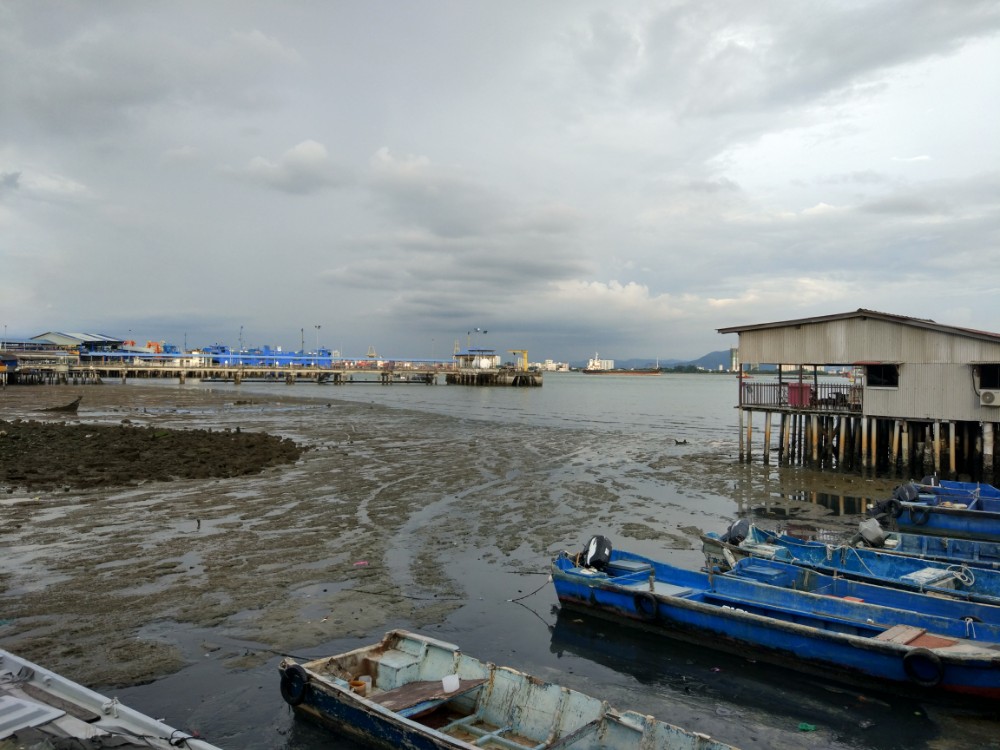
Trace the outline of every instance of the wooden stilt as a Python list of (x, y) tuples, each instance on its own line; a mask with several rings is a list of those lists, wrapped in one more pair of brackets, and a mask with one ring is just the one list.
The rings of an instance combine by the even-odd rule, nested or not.
[(783, 465), (788, 465), (789, 461), (790, 437), (790, 419), (787, 413), (782, 412), (781, 417), (781, 438), (780, 436), (781, 443), (779, 451), (779, 463)]
[(948, 451), (949, 455), (949, 478), (954, 479), (957, 473), (956, 450), (956, 434), (957, 426), (954, 421), (948, 422), (949, 432), (949, 447)]
[(901, 433), (901, 455), (902, 473), (904, 477), (908, 477), (910, 470), (910, 433), (908, 423), (903, 419)]
[(869, 440), (868, 431), (869, 433), (868, 417), (861, 417), (861, 446), (860, 450), (861, 458), (861, 464), (862, 470), (869, 468), (869, 457), (868, 452)]
[(934, 473), (940, 475), (941, 471), (941, 421), (935, 420), (933, 424), (933, 451)]
[(846, 433), (848, 418), (841, 416), (839, 420), (838, 460), (838, 468), (842, 469), (844, 468)]
[(763, 461), (764, 465), (768, 465), (770, 456), (771, 430), (772, 426), (772, 412), (768, 410), (765, 414), (764, 441), (763, 454)]
[(985, 422), (983, 425), (983, 482), (992, 484), (994, 477), (994, 427), (993, 423)]
[(744, 430), (744, 410), (740, 407), (738, 416), (739, 422), (739, 462), (742, 463), (745, 461)]
[(897, 468), (899, 440), (900, 436), (901, 424), (900, 420), (895, 420), (893, 426), (893, 434), (891, 440), (889, 451), (889, 457), (890, 471), (894, 474)]
[(811, 460), (814, 466), (819, 464), (819, 424), (818, 415), (813, 414), (810, 421), (811, 433), (811, 439), (810, 443), (811, 451)]

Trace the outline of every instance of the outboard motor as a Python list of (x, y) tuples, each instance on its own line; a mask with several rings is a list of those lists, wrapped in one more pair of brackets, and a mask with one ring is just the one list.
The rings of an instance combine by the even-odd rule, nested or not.
[(883, 548), (887, 534), (882, 528), (877, 519), (873, 518), (859, 522), (859, 532), (866, 545), (875, 548)]
[(612, 546), (610, 540), (604, 536), (596, 535), (591, 538), (585, 548), (581, 555), (580, 564), (585, 567), (589, 567), (600, 571), (607, 567), (610, 560), (612, 550)]
[(739, 519), (730, 525), (725, 533), (721, 537), (721, 541), (736, 545), (740, 544), (746, 537), (749, 532), (750, 525), (748, 519)]

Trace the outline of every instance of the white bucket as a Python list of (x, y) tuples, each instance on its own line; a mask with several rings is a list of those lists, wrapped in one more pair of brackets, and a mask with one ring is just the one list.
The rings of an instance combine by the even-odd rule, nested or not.
[(447, 675), (442, 679), (442, 685), (444, 692), (449, 693), (457, 691), (460, 685), (460, 680), (458, 675), (453, 674)]

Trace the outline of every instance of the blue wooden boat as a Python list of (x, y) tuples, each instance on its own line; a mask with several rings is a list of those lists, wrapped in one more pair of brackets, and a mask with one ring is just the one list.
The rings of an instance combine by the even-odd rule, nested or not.
[(910, 591), (823, 573), (811, 568), (771, 559), (749, 557), (740, 560), (723, 574), (747, 578), (763, 583), (825, 596), (835, 597), (954, 619), (965, 623), (964, 637), (973, 640), (1000, 641), (1000, 608), (992, 605)]
[(899, 554), (910, 557), (955, 564), (962, 564), (975, 568), (1000, 569), (1000, 542), (985, 541), (912, 533), (889, 531), (883, 531), (877, 544), (867, 541), (860, 533), (849, 542), (853, 546), (865, 546), (889, 554)]
[(988, 484), (940, 480), (926, 478), (922, 483), (911, 482), (896, 488), (888, 505), (893, 522), (897, 530), (981, 540), (1000, 541), (1000, 489)]
[(393, 630), (379, 642), (346, 653), (299, 664), (289, 658), (280, 663), (281, 694), (298, 715), (315, 720), (368, 745), (394, 750), (474, 750), (481, 747), (499, 750), (729, 750), (735, 749), (700, 733), (689, 732), (637, 712), (615, 710), (599, 699), (531, 676), (511, 668), (485, 663), (461, 653), (456, 645), (402, 630)]
[(883, 553), (870, 548), (843, 545), (837, 546), (811, 541), (804, 541), (751, 526), (746, 538), (737, 546), (724, 543), (711, 533), (702, 536), (707, 565), (718, 567), (732, 566), (740, 557), (758, 557), (783, 561), (831, 574), (841, 575), (875, 584), (952, 597), (993, 605), (1000, 605), (1000, 571)]
[(0, 649), (0, 748), (72, 748), (132, 750), (220, 750), (217, 746), (127, 706), (8, 651)]
[(799, 591), (766, 584), (751, 579), (682, 569), (621, 550), (613, 550), (600, 570), (585, 565), (580, 556), (564, 552), (552, 560), (551, 569), (556, 593), (562, 606), (582, 608), (619, 622), (653, 628), (667, 636), (788, 666), (821, 677), (872, 687), (877, 683), (888, 689), (931, 697), (973, 697), (992, 702), (1000, 700), (1000, 644), (965, 639), (967, 623), (955, 619)]

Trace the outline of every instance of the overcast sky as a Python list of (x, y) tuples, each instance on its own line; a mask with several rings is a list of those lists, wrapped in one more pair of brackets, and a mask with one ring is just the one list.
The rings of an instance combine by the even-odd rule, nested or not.
[(1000, 332), (1000, 3), (973, 0), (597, 2), (583, 0), (412, 2), (11, 2), (0, 0), (0, 321), (11, 338), (56, 331), (101, 333), (185, 345), (246, 345), (341, 349), (348, 356), (446, 357), (458, 342), (529, 351), (530, 360), (647, 357), (692, 359), (737, 343), (719, 327), (846, 312), (860, 307)]

